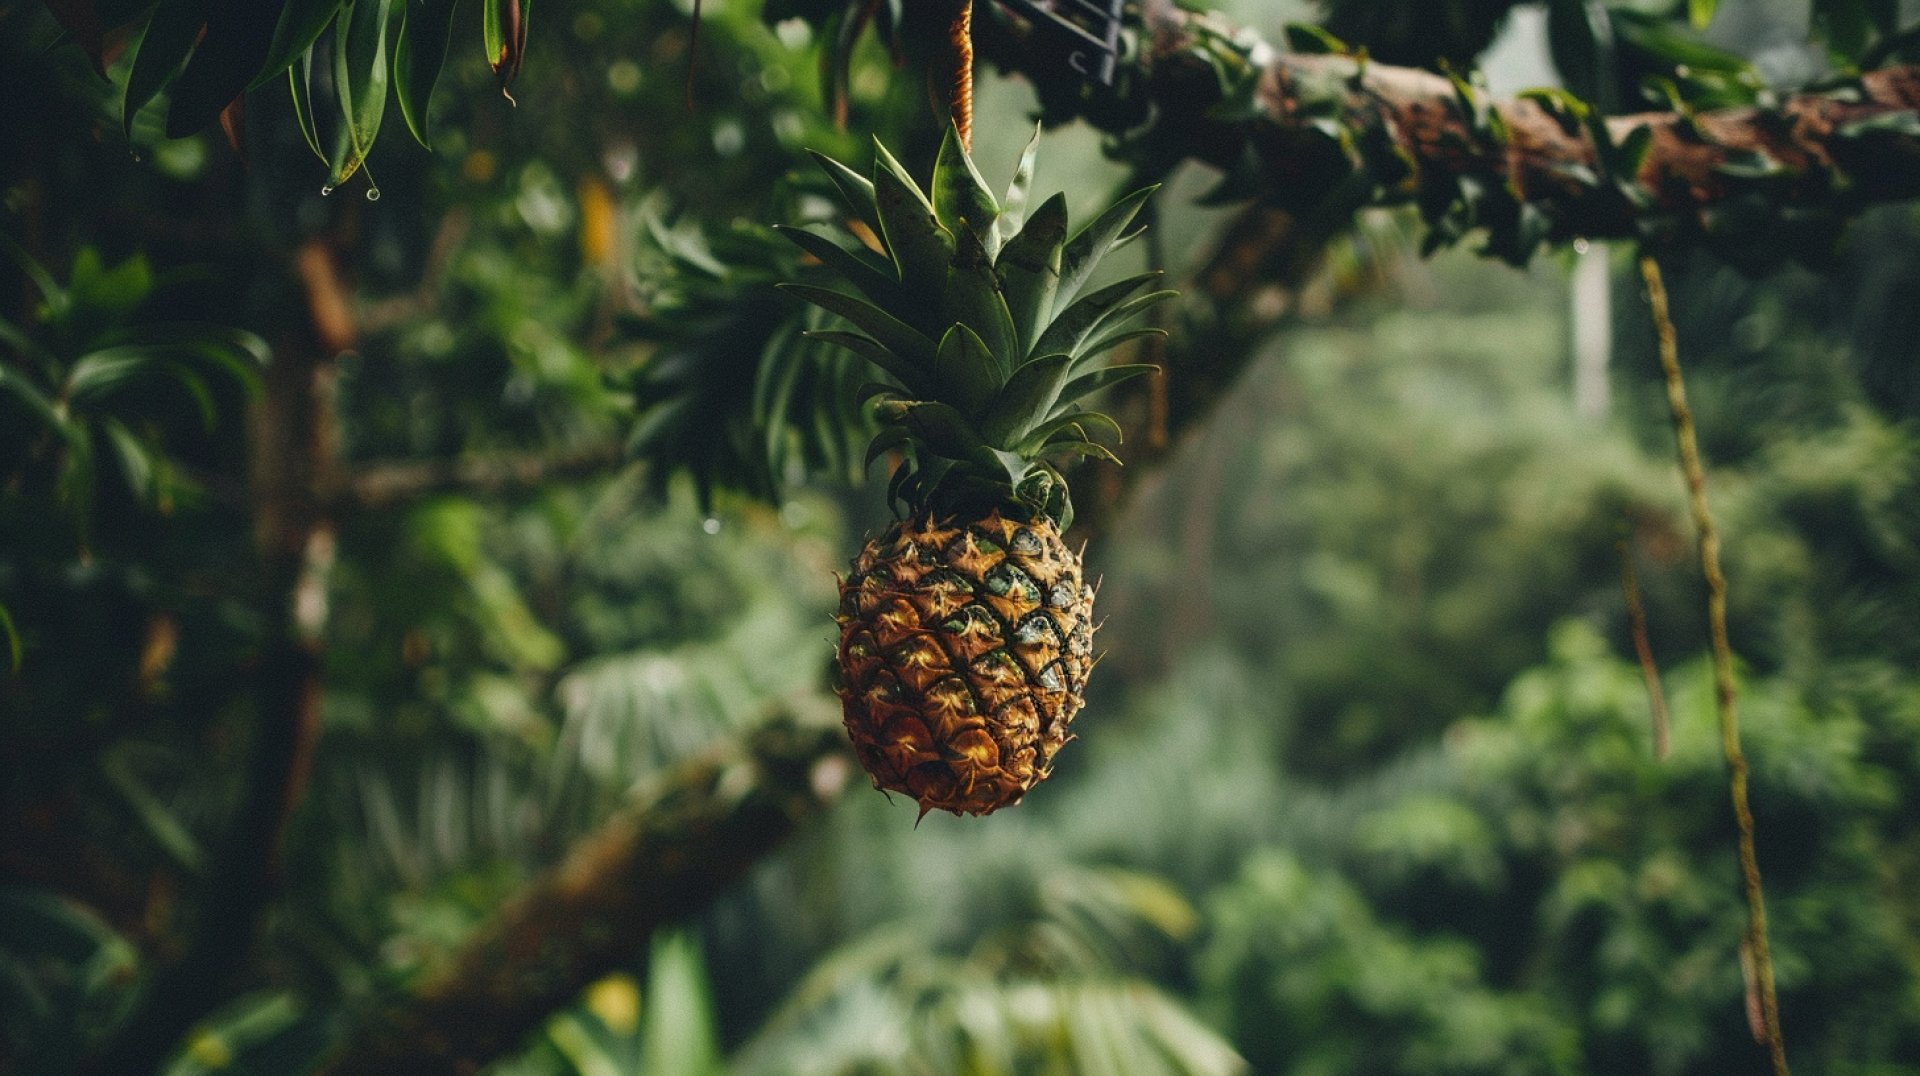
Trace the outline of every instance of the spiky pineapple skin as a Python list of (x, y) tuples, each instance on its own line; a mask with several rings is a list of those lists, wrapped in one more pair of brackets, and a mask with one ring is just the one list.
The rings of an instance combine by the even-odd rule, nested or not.
[(901, 522), (865, 545), (840, 589), (838, 668), (845, 727), (876, 788), (907, 794), (927, 810), (983, 815), (1015, 802), (1047, 775), (1080, 707), (1092, 662), (1093, 590), (1083, 579), (1080, 559), (1047, 519), (1022, 522), (995, 512), (975, 521), (936, 521), (924, 515)]

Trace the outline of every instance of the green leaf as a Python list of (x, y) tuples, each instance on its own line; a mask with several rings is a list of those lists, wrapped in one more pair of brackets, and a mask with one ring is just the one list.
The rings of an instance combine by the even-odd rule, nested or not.
[(204, 26), (209, 0), (162, 0), (148, 21), (147, 27), (136, 46), (127, 82), (122, 112), (123, 130), (130, 135), (136, 115), (182, 70)]
[(1002, 201), (1000, 214), (995, 223), (996, 242), (1002, 247), (1023, 229), (1024, 215), (1035, 173), (1042, 129), (1037, 123), (1033, 133), (1023, 150), (1008, 189)]
[(1089, 360), (1137, 339), (1167, 336), (1167, 331), (1156, 326), (1130, 329), (1117, 328), (1104, 334), (1079, 351), (1074, 358), (1076, 368), (1086, 364)]
[(847, 294), (818, 286), (795, 283), (784, 283), (778, 286), (802, 299), (840, 316), (868, 334), (883, 347), (912, 366), (923, 367), (931, 364), (935, 349), (934, 343), (925, 335), (869, 302)]
[(1020, 366), (995, 398), (982, 420), (982, 432), (993, 446), (1006, 445), (1024, 438), (1031, 429), (1051, 413), (1059, 399), (1072, 363), (1072, 355), (1057, 353), (1036, 359)]
[(1050, 443), (1063, 440), (1085, 440), (1091, 435), (1087, 427), (1100, 424), (1118, 440), (1120, 435), (1119, 427), (1110, 417), (1091, 411), (1076, 411), (1054, 416), (1034, 426), (1015, 447), (1015, 451), (1027, 457), (1039, 457)]
[(936, 454), (952, 460), (980, 462), (991, 466), (992, 460), (979, 433), (958, 410), (947, 404), (935, 401), (900, 401), (882, 404), (879, 410), (883, 421), (902, 425), (922, 444)]
[(100, 420), (100, 426), (120, 463), (120, 468), (129, 490), (136, 500), (147, 502), (152, 500), (155, 492), (156, 464), (148, 448), (118, 419), (109, 417)]
[(532, 0), (483, 0), (483, 36), (487, 59), (504, 95), (512, 100), (509, 90), (521, 67), (526, 41), (527, 19)]
[(1127, 195), (1110, 207), (1084, 229), (1068, 241), (1062, 252), (1060, 284), (1056, 301), (1056, 307), (1073, 301), (1100, 261), (1122, 236), (1148, 198), (1157, 191), (1158, 185), (1152, 185)]
[(1065, 194), (1056, 194), (1044, 202), (1013, 238), (1004, 245), (996, 262), (1002, 292), (1019, 340), (1018, 354), (1023, 358), (1035, 354), (1037, 340), (1052, 318), (1068, 224)]
[(947, 317), (973, 330), (987, 350), (987, 367), (995, 389), (1011, 375), (1019, 340), (1011, 314), (1001, 290), (999, 280), (986, 253), (970, 228), (962, 224), (957, 250), (946, 276), (943, 308)]
[(1082, 457), (1094, 458), (1117, 464), (1123, 463), (1109, 448), (1096, 442), (1073, 440), (1054, 442), (1046, 448), (1048, 453), (1066, 453)]
[(403, 119), (418, 142), (429, 149), (428, 122), (431, 98), (449, 46), (455, 0), (405, 0), (400, 30), (394, 46), (392, 78)]
[(322, 148), (313, 112), (311, 93), (311, 78), (313, 54), (310, 48), (297, 62), (288, 69), (289, 87), (296, 124), (310, 149), (323, 162), (328, 160), (328, 156)]
[(0, 636), (5, 638), (9, 660), (9, 673), (17, 675), (21, 667), (23, 652), (22, 642), (11, 616), (4, 605), (0, 603)]
[(171, 100), (165, 129), (168, 137), (183, 138), (209, 125), (251, 83), (264, 62), (278, 19), (278, 6), (258, 0), (218, 0), (209, 9), (206, 30), (179, 76), (172, 81)]
[(955, 248), (955, 237), (939, 223), (931, 204), (891, 154), (876, 140), (877, 165), (873, 182), (883, 238), (905, 292), (912, 295), (940, 295)]
[(963, 413), (974, 413), (986, 403), (1001, 382), (994, 368), (994, 357), (980, 337), (967, 324), (954, 324), (945, 334), (936, 352), (934, 366), (942, 399), (952, 401)]
[(949, 124), (937, 157), (932, 178), (932, 203), (938, 219), (956, 232), (962, 230), (955, 225), (963, 225), (975, 235), (990, 259), (998, 251), (1000, 243), (996, 227), (999, 208), (971, 158), (961, 146), (956, 128)]
[(1067, 405), (1103, 389), (1155, 372), (1159, 368), (1150, 364), (1125, 364), (1105, 367), (1074, 378), (1061, 389), (1056, 406)]
[(345, 123), (347, 154), (337, 155), (327, 183), (336, 188), (357, 171), (376, 139), (384, 115), (391, 72), (387, 58), (388, 23), (393, 0), (355, 0), (345, 17), (335, 21), (334, 72), (338, 100)]
[(804, 334), (807, 338), (843, 348), (865, 359), (896, 379), (911, 392), (921, 395), (931, 395), (931, 374), (924, 368), (908, 362), (873, 339), (856, 333), (832, 330), (810, 330)]
[(1688, 11), (1690, 23), (1697, 29), (1705, 30), (1711, 22), (1717, 6), (1717, 0), (1688, 0)]
[(808, 150), (810, 154), (826, 173), (840, 193), (849, 210), (859, 219), (877, 232), (881, 228), (874, 185), (871, 181), (835, 159), (815, 151)]
[(349, 0), (285, 0), (262, 68), (247, 89), (255, 89), (283, 73), (303, 56)]
[(805, 229), (784, 225), (774, 225), (775, 230), (828, 267), (883, 309), (898, 309), (904, 305), (899, 281), (875, 266), (869, 259), (869, 252), (849, 250), (830, 238)]
[(1143, 285), (1160, 277), (1160, 272), (1149, 272), (1125, 279), (1097, 290), (1072, 303), (1054, 319), (1031, 349), (1034, 353), (1075, 352), (1090, 330)]
[(24, 408), (50, 430), (71, 440), (73, 433), (61, 409), (37, 386), (11, 366), (0, 364), (0, 394), (9, 395), (20, 402)]
[(1605, 5), (1599, 0), (1551, 0), (1547, 13), (1547, 36), (1551, 57), (1567, 88), (1579, 100), (1593, 104), (1609, 114), (1617, 110), (1618, 85), (1613, 25)]

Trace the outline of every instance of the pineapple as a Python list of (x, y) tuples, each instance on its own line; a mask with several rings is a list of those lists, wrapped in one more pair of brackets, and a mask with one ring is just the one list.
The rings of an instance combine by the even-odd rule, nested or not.
[(1114, 457), (1095, 437), (1119, 438), (1116, 422), (1077, 403), (1102, 388), (1148, 372), (1150, 365), (1104, 365), (1099, 357), (1128, 341), (1160, 330), (1129, 327), (1135, 316), (1173, 292), (1141, 291), (1159, 275), (1150, 272), (1082, 293), (1101, 258), (1122, 242), (1151, 188), (1128, 195), (1071, 238), (1064, 197), (1057, 194), (1026, 211), (1039, 133), (1028, 145), (1004, 199), (993, 198), (955, 132), (949, 128), (926, 192), (878, 142), (871, 180), (827, 157), (815, 155), (857, 218), (858, 247), (797, 227), (780, 230), (850, 285), (852, 292), (797, 284), (786, 286), (854, 327), (812, 334), (863, 356), (886, 378), (865, 387), (883, 424), (866, 457), (900, 453), (888, 492), (901, 520), (863, 548), (840, 587), (839, 689), (850, 739), (877, 788), (911, 795), (922, 809), (981, 815), (1013, 803), (1047, 775), (1082, 701), (1093, 657), (1093, 589), (1083, 577), (1080, 555), (1061, 540), (1073, 510), (1056, 459), (1073, 456)]

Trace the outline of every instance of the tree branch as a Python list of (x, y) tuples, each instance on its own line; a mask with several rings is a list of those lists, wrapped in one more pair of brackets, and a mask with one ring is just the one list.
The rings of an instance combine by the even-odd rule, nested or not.
[(322, 1070), (333, 1075), (471, 1073), (508, 1051), (591, 982), (642, 957), (653, 932), (702, 908), (835, 798), (853, 769), (838, 725), (802, 724), (785, 717), (768, 723), (725, 753), (687, 764), (671, 775), (655, 795), (614, 818), (574, 847), (563, 863), (526, 887), (414, 993), (363, 1024), (347, 1046)]
[[(1122, 92), (1128, 105), (1051, 102), (1055, 109), (1081, 110), (1095, 126), (1130, 137), (1129, 151), (1145, 172), (1164, 172), (1183, 159), (1199, 160), (1228, 172), (1229, 189), (1297, 214), (1416, 202), (1446, 240), (1469, 228), (1487, 228), (1492, 252), (1521, 261), (1539, 244), (1582, 237), (1725, 243), (1756, 239), (1778, 245), (1781, 227), (1817, 230), (1873, 204), (1920, 195), (1920, 66), (1875, 70), (1829, 90), (1792, 95), (1770, 107), (1636, 114), (1585, 123), (1570, 98), (1525, 96), (1498, 100), (1437, 73), (1369, 62), (1363, 57), (1279, 52), (1216, 16), (1178, 9), (1168, 0), (1146, 0), (1143, 12), (1143, 48), (1135, 83)], [(1034, 72), (1042, 60), (1003, 29), (982, 39), (982, 49), (1005, 67)], [(1034, 78), (1045, 97), (1052, 79)]]
[(385, 508), (417, 498), (445, 492), (461, 492), (478, 496), (502, 494), (534, 488), (548, 481), (591, 475), (618, 467), (624, 454), (617, 442), (598, 442), (553, 453), (534, 452), (469, 456), (435, 460), (411, 460), (366, 464), (355, 468), (335, 485), (330, 501), (341, 510)]

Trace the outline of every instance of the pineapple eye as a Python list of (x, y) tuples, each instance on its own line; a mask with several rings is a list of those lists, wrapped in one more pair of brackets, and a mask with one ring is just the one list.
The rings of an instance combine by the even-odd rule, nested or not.
[(1066, 681), (1061, 672), (1059, 662), (1047, 666), (1040, 671), (1037, 679), (1040, 686), (1044, 689), (1050, 691), (1065, 691)]
[(967, 635), (976, 631), (990, 632), (994, 626), (992, 615), (988, 610), (978, 605), (971, 605), (964, 608), (956, 615), (941, 624), (942, 630), (959, 635)]
[(1030, 528), (1020, 527), (1014, 530), (1010, 544), (1013, 553), (1026, 556), (1038, 556), (1043, 550), (1043, 545), (1039, 538)]
[(1047, 596), (1046, 603), (1050, 608), (1059, 609), (1069, 609), (1075, 604), (1077, 597), (1077, 589), (1071, 581), (1063, 580), (1054, 584)]
[(1050, 617), (1043, 613), (1035, 612), (1022, 619), (1016, 629), (1015, 636), (1017, 642), (1023, 644), (1032, 644), (1049, 642), (1057, 646), (1061, 643), (1059, 629)]
[(1038, 601), (1039, 589), (1028, 575), (1015, 566), (1003, 562), (987, 575), (985, 582), (990, 593), (999, 596), (1023, 600)]

